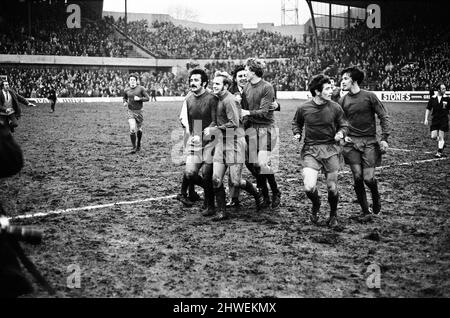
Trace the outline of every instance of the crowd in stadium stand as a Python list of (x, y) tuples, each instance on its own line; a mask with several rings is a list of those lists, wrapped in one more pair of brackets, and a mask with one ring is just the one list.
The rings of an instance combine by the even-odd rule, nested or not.
[[(57, 90), (59, 97), (113, 97), (122, 96), (124, 90), (128, 83), (128, 78), (129, 72), (118, 70), (76, 68), (38, 68), (16, 67), (0, 67), (0, 73), (8, 76), (10, 86), (20, 94), (26, 97), (41, 98), (46, 98), (51, 85)], [(157, 96), (175, 96), (184, 95), (188, 89), (182, 77), (176, 77), (172, 72), (139, 72), (140, 82), (148, 91), (155, 90)]]
[(22, 22), (16, 26), (9, 26), (0, 32), (0, 54), (53, 55), (84, 56), (125, 57), (127, 53), (123, 40), (114, 38), (114, 27), (105, 19), (96, 21), (83, 21), (82, 28), (78, 28), (68, 29), (64, 24), (67, 22), (56, 20), (41, 20), (36, 22), (31, 29), (31, 34)]
[[(356, 65), (365, 70), (367, 78), (363, 86), (375, 90), (429, 90), (431, 85), (448, 78), (450, 73), (450, 54), (449, 27), (418, 24), (392, 28), (370, 29), (363, 24), (335, 35), (337, 40), (321, 45), (318, 54), (314, 56), (312, 44), (301, 44), (292, 38), (265, 31), (250, 33), (239, 31), (212, 32), (181, 27), (169, 22), (155, 22), (148, 28), (145, 20), (128, 23), (128, 34), (160, 57), (197, 59), (202, 58), (229, 60), (225, 62), (212, 62), (204, 65), (211, 78), (216, 70), (232, 71), (235, 62), (229, 59), (239, 59), (241, 63), (251, 56), (277, 59), (268, 62), (264, 78), (276, 86), (278, 91), (307, 90), (307, 84), (312, 76), (322, 72), (338, 79), (340, 70), (349, 65)], [(0, 53), (64, 55), (125, 56), (124, 43), (113, 39), (112, 22), (123, 28), (123, 20), (114, 21), (110, 16), (100, 21), (85, 23), (81, 29), (59, 31), (51, 21), (41, 22), (30, 37), (23, 28), (13, 28), (0, 32)], [(9, 75), (15, 88), (24, 96), (45, 97), (48, 86), (55, 83), (60, 97), (93, 96), (121, 96), (128, 74), (124, 71), (100, 69), (66, 68), (9, 68), (0, 73)], [(156, 91), (159, 96), (185, 95), (188, 90), (187, 81), (188, 69), (175, 75), (169, 72), (141, 72), (141, 82), (147, 89)]]
[[(450, 73), (449, 57), (450, 57), (449, 35), (450, 27), (414, 24), (408, 26), (385, 28), (372, 30), (363, 25), (358, 26), (343, 33), (337, 42), (321, 50), (319, 55), (321, 59), (325, 59), (324, 72), (332, 76), (336, 75), (339, 70), (349, 65), (358, 65), (366, 71), (367, 82), (375, 90), (429, 90), (430, 86), (447, 79)], [(443, 39), (443, 41), (436, 41), (436, 39)]]
[[(181, 58), (204, 59), (244, 59), (250, 56), (257, 56), (261, 58), (273, 58), (292, 57), (300, 54), (304, 54), (305, 46), (297, 42), (293, 37), (287, 36), (283, 36), (279, 33), (273, 32), (269, 32), (262, 30), (254, 33), (250, 33), (239, 30), (231, 31), (221, 31), (215, 32), (199, 29), (193, 29), (175, 25), (171, 22), (161, 22), (155, 21), (149, 26), (146, 20), (127, 22), (128, 35), (144, 46), (156, 56), (162, 58)], [(116, 23), (121, 29), (125, 28), (123, 19), (119, 19)]]

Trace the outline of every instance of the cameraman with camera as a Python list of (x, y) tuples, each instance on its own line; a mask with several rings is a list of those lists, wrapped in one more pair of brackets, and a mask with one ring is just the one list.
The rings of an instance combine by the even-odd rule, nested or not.
[[(0, 201), (0, 298), (8, 298), (17, 297), (32, 292), (33, 288), (31, 284), (24, 274), (20, 265), (19, 260), (38, 281), (44, 287), (53, 295), (54, 291), (40, 274), (34, 265), (26, 256), (19, 243), (21, 241), (36, 244), (40, 243), (42, 235), (40, 231), (35, 230), (24, 227), (10, 225)], [(0, 178), (9, 177), (19, 172), (23, 166), (23, 156), (21, 148), (15, 141), (8, 126), (8, 122), (0, 120)]]

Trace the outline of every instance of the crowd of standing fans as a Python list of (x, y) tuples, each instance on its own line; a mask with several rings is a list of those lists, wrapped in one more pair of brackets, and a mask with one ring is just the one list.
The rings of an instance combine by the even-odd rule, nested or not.
[[(121, 70), (75, 68), (58, 67), (52, 68), (29, 68), (7, 67), (0, 67), (0, 74), (7, 74), (11, 85), (21, 96), (36, 98), (46, 98), (51, 87), (53, 87), (58, 93), (58, 97), (115, 97), (122, 96), (128, 80), (129, 72)], [(138, 72), (140, 77), (139, 81), (148, 91), (155, 90), (155, 96), (178, 96), (183, 95), (188, 86), (183, 83), (183, 78), (177, 77), (172, 72)]]
[[(450, 54), (449, 27), (436, 27), (431, 24), (414, 24), (406, 26), (376, 29), (369, 29), (363, 23), (336, 35), (332, 41), (322, 43), (316, 56), (312, 44), (301, 43), (292, 37), (286, 37), (274, 32), (262, 31), (252, 33), (243, 31), (225, 31), (215, 32), (178, 26), (170, 22), (155, 22), (149, 26), (146, 20), (128, 22), (127, 34), (159, 58), (210, 59), (226, 59), (226, 62), (213, 61), (204, 66), (210, 76), (217, 70), (230, 71), (249, 56), (256, 56), (269, 59), (264, 78), (275, 86), (278, 91), (305, 91), (312, 75), (321, 73), (338, 78), (339, 71), (350, 65), (357, 66), (365, 71), (367, 86), (373, 90), (429, 90), (432, 85), (447, 78), (450, 73)], [(101, 56), (106, 57), (127, 57), (126, 41), (118, 37), (113, 28), (124, 29), (124, 21), (120, 19), (116, 21), (110, 16), (98, 21), (83, 21), (83, 28), (70, 30), (58, 27), (58, 20), (39, 21), (30, 33), (23, 27), (10, 26), (0, 32), (0, 54)], [(121, 96), (129, 72), (120, 70), (65, 67), (40, 68), (23, 66), (19, 67), (2, 66), (1, 73), (10, 77), (13, 87), (26, 97), (44, 97), (49, 87), (54, 86), (60, 97)], [(184, 96), (188, 93), (187, 70), (176, 74), (158, 71), (140, 73), (140, 82), (147, 89), (154, 90), (156, 96)], [(435, 41), (436, 37), (443, 41)]]
[(29, 33), (25, 23), (19, 23), (16, 25), (12, 25), (0, 32), (0, 54), (41, 55), (91, 56), (112, 57), (126, 57), (127, 52), (124, 40), (114, 37), (114, 28), (106, 19), (95, 21), (83, 21), (82, 28), (76, 28), (70, 29), (65, 26), (65, 21), (53, 19), (51, 20), (41, 20), (35, 23)]
[[(296, 39), (290, 36), (283, 36), (279, 33), (273, 32), (269, 32), (262, 30), (254, 33), (246, 32), (241, 30), (212, 32), (207, 30), (190, 28), (175, 25), (171, 22), (160, 22), (156, 21), (149, 26), (147, 20), (140, 20), (127, 23), (127, 31), (130, 37), (131, 37), (144, 46), (159, 58), (181, 58), (204, 59), (245, 59), (249, 56), (260, 56), (263, 58), (275, 58), (292, 57), (297, 55), (305, 49), (304, 45), (296, 41)], [(124, 20), (119, 19), (116, 23), (119, 28), (125, 29)]]

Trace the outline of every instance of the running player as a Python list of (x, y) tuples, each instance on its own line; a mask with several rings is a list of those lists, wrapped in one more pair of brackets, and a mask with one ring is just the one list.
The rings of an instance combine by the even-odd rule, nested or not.
[[(360, 86), (364, 78), (364, 73), (356, 67), (350, 67), (345, 69), (341, 72), (342, 80), (341, 85), (344, 91), (349, 91), (346, 95), (339, 100), (349, 124), (349, 132), (346, 138), (343, 151), (345, 162), (350, 165), (354, 180), (354, 189), (356, 193), (357, 199), (361, 207), (363, 220), (370, 220), (370, 212), (366, 195), (365, 184), (370, 189), (372, 196), (372, 209), (374, 214), (379, 214), (381, 210), (381, 206), (380, 197), (378, 189), (378, 183), (375, 177), (375, 167), (381, 165), (381, 156), (388, 148), (388, 140), (391, 130), (391, 122), (388, 113), (384, 106), (379, 100), (374, 93), (361, 89)], [(375, 114), (380, 120), (382, 133), (380, 142), (377, 142)]]
[(316, 225), (318, 222), (321, 203), (317, 185), (318, 174), (322, 170), (326, 177), (326, 181), (328, 192), (328, 200), (330, 207), (330, 214), (326, 223), (331, 227), (335, 227), (338, 225), (337, 216), (337, 210), (339, 198), (339, 193), (337, 187), (337, 183), (338, 171), (340, 167), (340, 146), (336, 144), (345, 138), (348, 131), (348, 124), (344, 117), (344, 113), (340, 105), (331, 100), (333, 91), (330, 80), (327, 76), (321, 75), (317, 75), (311, 81), (309, 85), (309, 90), (314, 98), (305, 102), (298, 108), (292, 123), (292, 127), (295, 140), (301, 141), (303, 128), (305, 126), (305, 134), (304, 145), (301, 152), (301, 157), (303, 169), (303, 181), (306, 195), (312, 201), (312, 212), (309, 219)]
[(149, 101), (149, 96), (144, 87), (137, 84), (138, 78), (138, 74), (130, 74), (128, 80), (129, 79), (129, 87), (125, 89), (123, 97), (123, 102), (125, 107), (127, 107), (127, 113), (130, 131), (130, 136), (131, 142), (133, 147), (130, 153), (133, 154), (141, 150), (142, 129), (143, 117), (143, 102)]

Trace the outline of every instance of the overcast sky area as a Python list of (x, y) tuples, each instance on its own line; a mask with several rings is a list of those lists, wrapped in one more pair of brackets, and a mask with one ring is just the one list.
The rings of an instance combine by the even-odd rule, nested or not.
[[(177, 7), (179, 14), (188, 13), (195, 17), (193, 20), (204, 23), (215, 24), (220, 24), (235, 23), (247, 25), (254, 25), (257, 23), (273, 23), (276, 25), (281, 25), (281, 0), (228, 0), (224, 1), (202, 0), (163, 0), (127, 0), (127, 11), (141, 13), (155, 13), (159, 14), (163, 13), (170, 14), (174, 17)], [(103, 11), (109, 11), (124, 12), (125, 4), (125, 0), (104, 0)], [(309, 18), (309, 11), (305, 0), (298, 0), (299, 12), (299, 23), (303, 25)], [(286, 9), (289, 3), (294, 3), (295, 1), (286, 0)]]

